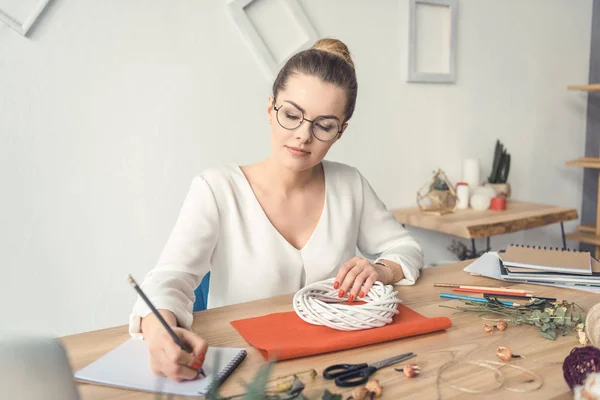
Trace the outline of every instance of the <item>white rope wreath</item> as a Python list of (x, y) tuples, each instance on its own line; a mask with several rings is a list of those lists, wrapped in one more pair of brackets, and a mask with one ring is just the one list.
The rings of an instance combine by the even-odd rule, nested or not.
[(356, 305), (336, 304), (347, 301), (347, 295), (341, 298), (338, 297), (338, 290), (333, 289), (335, 278), (325, 280), (311, 284), (299, 290), (294, 296), (293, 305), (298, 316), (308, 323), (327, 326), (334, 329), (348, 331), (382, 327), (392, 322), (392, 317), (398, 313), (397, 304), (402, 303), (392, 285), (385, 285), (378, 281), (374, 283), (369, 291), (364, 297), (357, 300), (365, 303)]

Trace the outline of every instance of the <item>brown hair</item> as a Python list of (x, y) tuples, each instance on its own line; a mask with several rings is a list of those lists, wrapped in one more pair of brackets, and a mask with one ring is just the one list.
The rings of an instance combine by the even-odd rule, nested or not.
[(315, 42), (311, 48), (295, 54), (289, 59), (279, 72), (273, 84), (273, 97), (276, 98), (280, 90), (284, 89), (288, 80), (291, 75), (299, 73), (317, 77), (321, 79), (325, 82), (332, 83), (345, 89), (347, 96), (347, 100), (345, 108), (345, 122), (349, 120), (353, 114), (355, 107), (357, 95), (357, 83), (355, 70), (349, 49), (344, 43), (336, 39), (324, 38)]

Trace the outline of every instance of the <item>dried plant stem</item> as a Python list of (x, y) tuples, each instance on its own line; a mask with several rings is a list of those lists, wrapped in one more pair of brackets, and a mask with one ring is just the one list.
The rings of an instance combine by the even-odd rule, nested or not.
[(314, 371), (317, 372), (313, 369), (309, 369), (304, 371), (293, 373), (285, 375), (271, 379), (267, 382), (269, 383), (280, 380), (285, 378), (294, 377), (307, 373), (310, 373)]

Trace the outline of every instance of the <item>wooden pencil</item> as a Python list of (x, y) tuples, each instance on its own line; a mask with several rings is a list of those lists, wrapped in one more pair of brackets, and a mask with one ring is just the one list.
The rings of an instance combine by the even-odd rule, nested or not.
[(525, 293), (509, 292), (502, 290), (489, 289), (487, 290), (479, 289), (457, 288), (452, 288), (452, 290), (458, 292), (481, 293), (486, 293), (498, 295), (511, 295), (526, 298), (524, 297), (529, 297), (531, 296)]
[(520, 289), (515, 289), (503, 287), (474, 286), (468, 285), (453, 284), (439, 283), (434, 283), (434, 287), (458, 288), (465, 289), (470, 289), (487, 290), (485, 291), (494, 290), (501, 291), (509, 293), (521, 293), (525, 294), (529, 293), (533, 293), (533, 292)]

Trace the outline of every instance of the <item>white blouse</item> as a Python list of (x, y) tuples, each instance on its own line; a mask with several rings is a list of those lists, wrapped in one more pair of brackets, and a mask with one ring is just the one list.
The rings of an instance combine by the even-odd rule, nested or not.
[[(357, 254), (357, 248), (363, 256), (372, 260), (386, 259), (401, 264), (405, 277), (394, 284), (413, 285), (417, 279), (424, 262), (421, 247), (386, 208), (369, 184), (356, 168), (337, 162), (323, 161), (325, 184), (325, 203), (319, 222), (305, 246), (299, 250), (290, 244), (275, 228), (265, 214), (242, 170), (237, 165), (207, 169), (194, 178), (175, 225), (155, 268), (146, 276), (141, 287), (157, 309), (166, 309), (173, 312), (180, 326), (190, 329), (193, 318), (194, 292), (207, 272), (211, 272), (208, 307), (213, 308), (295, 292), (308, 284), (334, 277), (342, 264)], [(130, 315), (130, 335), (140, 337), (140, 319), (152, 312), (139, 296)]]

